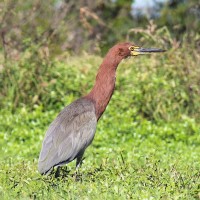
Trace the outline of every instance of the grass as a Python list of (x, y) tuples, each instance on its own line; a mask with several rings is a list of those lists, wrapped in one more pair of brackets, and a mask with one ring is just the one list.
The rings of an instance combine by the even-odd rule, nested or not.
[[(200, 199), (200, 164), (199, 160), (200, 144), (200, 127), (198, 114), (199, 98), (194, 88), (193, 93), (188, 92), (188, 84), (197, 87), (198, 77), (194, 78), (195, 70), (199, 70), (198, 62), (188, 56), (185, 64), (191, 61), (192, 71), (188, 76), (184, 76), (186, 66), (182, 61), (180, 66), (176, 65), (180, 58), (179, 51), (176, 56), (173, 52), (161, 57), (144, 57), (125, 61), (119, 66), (116, 90), (106, 111), (99, 121), (94, 141), (85, 154), (85, 161), (75, 178), (75, 163), (73, 162), (63, 169), (59, 178), (53, 176), (41, 176), (37, 170), (37, 161), (45, 131), (50, 123), (62, 108), (80, 96), (88, 92), (92, 86), (97, 67), (101, 61), (100, 57), (86, 56), (80, 58), (74, 57), (69, 59), (65, 62), (55, 62), (45, 70), (37, 80), (35, 76), (32, 83), (30, 78), (23, 79), (24, 72), (28, 77), (31, 73), (30, 68), (26, 71), (27, 64), (20, 63), (12, 69), (14, 78), (12, 83), (7, 82), (1, 83), (7, 95), (4, 99), (0, 113), (0, 199), (182, 199)], [(13, 107), (16, 91), (19, 93), (17, 106)], [(17, 67), (24, 67), (21, 72)], [(21, 83), (20, 88), (15, 83)]]
[[(104, 198), (109, 199), (199, 199), (200, 175), (199, 153), (200, 151), (200, 126), (191, 119), (186, 119), (180, 122), (155, 124), (149, 121), (135, 122), (126, 120), (121, 116), (121, 124), (118, 123), (115, 117), (107, 119), (112, 109), (108, 109), (98, 126), (96, 135), (92, 145), (86, 151), (84, 163), (75, 179), (74, 174), (75, 163), (70, 163), (68, 167), (64, 167), (60, 178), (55, 179), (53, 175), (48, 177), (40, 175), (37, 171), (37, 160), (44, 132), (49, 123), (56, 113), (50, 111), (45, 113), (38, 107), (30, 114), (25, 108), (13, 115), (6, 112), (1, 115), (2, 126), (5, 131), (1, 136), (1, 149), (0, 180), (1, 184), (0, 191), (1, 199), (90, 199), (100, 199)], [(128, 111), (124, 114), (129, 118)]]

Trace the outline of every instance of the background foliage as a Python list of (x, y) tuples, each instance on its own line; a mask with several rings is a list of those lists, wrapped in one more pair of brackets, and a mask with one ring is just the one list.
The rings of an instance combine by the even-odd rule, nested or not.
[[(7, 0), (0, 2), (0, 36), (1, 41), (0, 52), (0, 170), (0, 199), (60, 199), (68, 197), (72, 199), (162, 199), (199, 199), (200, 167), (199, 161), (200, 129), (199, 121), (200, 117), (200, 7), (199, 1), (173, 0), (163, 3), (157, 3), (153, 11), (149, 10), (147, 15), (141, 15), (140, 11), (132, 9), (132, 1), (119, 0), (115, 1), (60, 1), (56, 0), (44, 1), (18, 1)], [(37, 171), (37, 160), (45, 130), (62, 108), (81, 96), (87, 94), (93, 85), (96, 72), (102, 61), (102, 57), (113, 44), (126, 40), (135, 42), (139, 45), (160, 47), (168, 50), (165, 54), (138, 57), (125, 60), (119, 65), (116, 87), (113, 97), (107, 109), (99, 123), (94, 142), (86, 153), (83, 166), (76, 178), (74, 175), (74, 162), (64, 169), (60, 178), (40, 176)]]

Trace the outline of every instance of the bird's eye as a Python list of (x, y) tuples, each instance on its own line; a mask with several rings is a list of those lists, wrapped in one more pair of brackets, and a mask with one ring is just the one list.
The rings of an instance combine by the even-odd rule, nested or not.
[(129, 48), (130, 51), (134, 51), (134, 47), (132, 46), (130, 47)]

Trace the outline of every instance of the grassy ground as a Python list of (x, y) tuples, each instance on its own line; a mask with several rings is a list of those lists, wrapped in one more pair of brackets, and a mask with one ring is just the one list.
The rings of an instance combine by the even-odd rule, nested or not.
[[(200, 144), (200, 125), (198, 119), (198, 110), (190, 99), (186, 89), (187, 83), (195, 83), (195, 79), (189, 76), (185, 79), (179, 70), (184, 65), (177, 66), (177, 59), (173, 53), (167, 57), (143, 57), (126, 61), (121, 64), (118, 73), (116, 91), (103, 117), (99, 122), (94, 140), (91, 146), (87, 149), (82, 167), (75, 177), (75, 163), (70, 163), (68, 167), (64, 167), (59, 178), (52, 176), (41, 176), (37, 170), (37, 161), (45, 131), (50, 123), (64, 106), (85, 93), (91, 88), (96, 71), (101, 59), (96, 57), (88, 56), (81, 58), (73, 58), (64, 63), (56, 63), (52, 69), (46, 69), (54, 71), (49, 78), (55, 81), (46, 80), (47, 83), (51, 82), (45, 89), (43, 94), (48, 99), (43, 99), (44, 104), (38, 103), (32, 106), (26, 105), (26, 101), (22, 98), (23, 103), (15, 109), (5, 109), (10, 105), (13, 93), (10, 88), (6, 101), (0, 112), (0, 119), (1, 123), (0, 132), (0, 199), (200, 199), (200, 164), (199, 160)], [(34, 93), (25, 99), (32, 98), (33, 102), (40, 98)], [(22, 78), (24, 74), (19, 75), (17, 80), (29, 81)], [(190, 65), (195, 66), (196, 60)], [(197, 96), (192, 100), (197, 102)], [(190, 62), (186, 59), (185, 63)]]

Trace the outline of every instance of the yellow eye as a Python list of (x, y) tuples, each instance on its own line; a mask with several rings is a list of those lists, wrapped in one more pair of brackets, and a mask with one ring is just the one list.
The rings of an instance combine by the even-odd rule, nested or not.
[(129, 48), (130, 51), (134, 51), (134, 47), (132, 46), (130, 47)]

